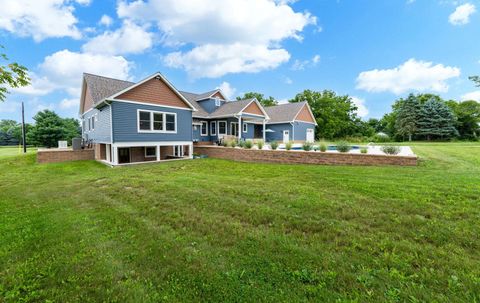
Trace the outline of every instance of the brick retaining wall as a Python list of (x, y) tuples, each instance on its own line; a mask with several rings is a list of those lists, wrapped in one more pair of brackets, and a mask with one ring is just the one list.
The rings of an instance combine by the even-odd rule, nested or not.
[(417, 166), (417, 156), (397, 156), (385, 155), (338, 153), (318, 152), (267, 150), (260, 150), (235, 148), (212, 146), (194, 146), (194, 152), (200, 154), (206, 155), (213, 158), (218, 158), (238, 161), (251, 162), (264, 162), (273, 163), (296, 164), (315, 164), (338, 165), (388, 165)]
[(94, 150), (92, 149), (78, 150), (74, 151), (71, 149), (40, 149), (37, 153), (37, 163), (48, 163), (69, 161), (86, 160), (94, 160), (95, 158)]

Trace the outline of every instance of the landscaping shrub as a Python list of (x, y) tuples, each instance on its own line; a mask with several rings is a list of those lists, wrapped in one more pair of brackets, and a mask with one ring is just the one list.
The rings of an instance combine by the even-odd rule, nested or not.
[(366, 154), (368, 151), (369, 150), (365, 147), (362, 147), (360, 150), (360, 151), (362, 154)]
[(321, 142), (319, 146), (321, 152), (326, 152), (327, 150), (327, 144), (323, 142)]
[(244, 146), (244, 148), (249, 149), (251, 149), (253, 146), (253, 142), (249, 140), (247, 141), (245, 141)]
[(270, 145), (272, 150), (276, 150), (277, 149), (279, 145), (277, 141), (274, 141), (270, 143)]
[(238, 143), (238, 145), (240, 148), (244, 148), (245, 144), (245, 141), (240, 140)]
[(292, 141), (291, 143), (290, 141), (286, 143), (285, 146), (286, 150), (291, 150), (292, 146)]
[(371, 141), (376, 142), (389, 142), (390, 140), (390, 138), (388, 134), (381, 132), (380, 132), (376, 134), (371, 138)]
[(381, 149), (385, 154), (393, 155), (397, 155), (400, 151), (400, 147), (398, 146), (392, 146), (388, 145), (386, 146), (382, 146)]
[(257, 140), (257, 146), (259, 150), (262, 150), (264, 146), (264, 142), (263, 140), (259, 140), (258, 142)]
[(341, 141), (336, 144), (337, 150), (338, 151), (344, 153), (349, 152), (351, 150), (351, 146), (348, 142), (344, 141)]
[(235, 148), (237, 145), (237, 141), (235, 140), (231, 140), (229, 144), (231, 146), (229, 147)]
[(304, 142), (306, 143), (303, 143), (302, 147), (304, 151), (308, 151), (312, 150), (313, 144), (309, 142)]

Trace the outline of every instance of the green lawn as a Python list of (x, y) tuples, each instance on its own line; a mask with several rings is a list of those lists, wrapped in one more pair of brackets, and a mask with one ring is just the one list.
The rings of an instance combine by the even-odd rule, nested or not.
[(305, 301), (326, 302), (480, 302), (480, 144), (422, 144), (415, 145), (414, 150), (421, 158), (420, 167), (357, 167), (251, 164), (209, 159), (113, 168), (89, 161), (43, 165), (36, 164), (34, 152), (25, 156), (9, 155), (3, 148), (0, 152), (0, 302), (48, 301), (63, 302), (156, 302), (160, 301), (281, 302)]

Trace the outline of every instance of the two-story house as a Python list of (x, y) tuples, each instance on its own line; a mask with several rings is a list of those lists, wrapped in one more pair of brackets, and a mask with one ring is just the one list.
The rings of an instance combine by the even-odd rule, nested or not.
[(219, 89), (200, 94), (178, 91), (161, 73), (156, 73), (137, 83), (88, 74), (84, 74), (80, 104), (80, 117), (82, 121), (82, 136), (86, 143), (94, 145), (96, 159), (114, 165), (173, 159), (192, 159), (194, 144), (214, 144), (225, 136), (236, 137), (240, 140), (289, 141), (301, 142), (314, 140), (315, 118), (306, 102), (287, 104), (264, 108), (256, 99), (229, 101)]

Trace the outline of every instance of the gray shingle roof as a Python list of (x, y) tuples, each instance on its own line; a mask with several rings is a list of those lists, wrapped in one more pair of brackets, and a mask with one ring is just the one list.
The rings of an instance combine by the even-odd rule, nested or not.
[(101, 76), (85, 73), (84, 74), (84, 78), (86, 82), (90, 92), (92, 98), (94, 103), (97, 103), (105, 98), (110, 96), (123, 90), (135, 84), (134, 82), (120, 80)]
[(245, 99), (247, 100), (233, 101), (227, 102), (221, 106), (216, 110), (212, 113), (210, 115), (211, 118), (220, 117), (237, 114), (238, 113), (252, 101), (254, 99)]
[(197, 111), (198, 112), (194, 112), (193, 115), (195, 117), (201, 117), (206, 118), (208, 117), (208, 113), (200, 106), (196, 100), (198, 99), (199, 94), (192, 93), (183, 91), (179, 91), (195, 108)]
[(290, 103), (276, 105), (276, 106), (265, 107), (264, 109), (270, 118), (269, 123), (275, 123), (280, 122), (293, 121), (296, 116), (301, 109), (305, 105), (306, 101), (302, 102)]
[(201, 100), (209, 98), (211, 96), (219, 90), (214, 90), (200, 94), (197, 94), (196, 100)]

